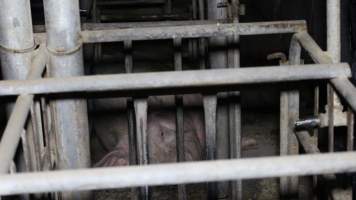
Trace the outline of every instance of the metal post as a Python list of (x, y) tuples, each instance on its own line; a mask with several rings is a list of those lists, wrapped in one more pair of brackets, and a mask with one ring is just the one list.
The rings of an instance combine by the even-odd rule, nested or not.
[[(52, 77), (66, 77), (84, 75), (82, 48), (82, 44), (80, 36), (80, 27), (79, 4), (79, 0), (64, 0), (60, 1), (54, 0), (44, 0), (44, 10), (47, 34), (47, 46), (50, 56), (49, 72)], [(87, 109), (87, 104), (85, 100), (81, 99), (62, 99), (52, 99), (51, 105), (54, 131), (56, 136), (58, 156), (57, 161), (57, 167), (60, 169), (86, 168), (90, 166), (89, 135)], [(66, 200), (81, 199), (90, 199), (91, 193), (81, 193), (69, 192), (62, 194), (62, 199)]]
[[(175, 98), (176, 108), (176, 140), (177, 158), (177, 162), (184, 162), (185, 160), (185, 148), (184, 143), (185, 139), (184, 132), (184, 121), (183, 96), (178, 94)], [(182, 56), (182, 40), (181, 38), (177, 38), (173, 40), (174, 46), (174, 67), (176, 71), (182, 71), (183, 69)], [(178, 185), (178, 199), (181, 200), (186, 200), (187, 198), (186, 189), (185, 185)]]
[[(214, 100), (216, 105), (216, 111), (211, 111), (216, 113), (216, 122), (214, 123), (216, 131), (215, 137), (216, 143), (210, 142), (208, 143), (216, 145), (216, 146), (210, 148), (216, 149), (216, 154), (214, 151), (214, 157), (207, 158), (212, 160), (217, 159), (223, 159), (229, 157), (229, 148), (228, 133), (229, 129), (228, 124), (228, 105), (225, 103), (217, 103), (217, 97), (210, 97), (210, 96), (205, 99), (206, 105), (203, 107), (214, 105)], [(209, 43), (209, 64), (210, 68), (215, 69), (220, 68), (224, 68), (228, 66), (227, 39), (226, 37), (211, 37)], [(228, 2), (224, 0), (211, 0), (207, 2), (207, 15), (208, 19), (215, 20), (226, 20), (228, 17), (227, 12), (227, 8)], [(225, 183), (221, 183), (214, 185), (212, 183), (211, 187), (218, 187), (207, 189), (212, 190), (208, 195), (208, 199), (226, 198), (228, 185)], [(205, 116), (213, 115), (213, 113), (205, 113)], [(214, 133), (215, 131), (210, 130), (206, 130), (208, 134), (209, 132)], [(208, 100), (212, 101), (211, 103), (207, 102)], [(217, 193), (212, 195), (212, 192)], [(208, 125), (212, 127), (212, 124)], [(208, 128), (207, 123), (206, 126)]]
[[(340, 13), (341, 9), (341, 0), (327, 0), (327, 50), (331, 57), (334, 63), (339, 63), (341, 59), (341, 17)], [(338, 113), (342, 113), (344, 118), (346, 118), (346, 114), (342, 112), (342, 106), (339, 100), (330, 86), (328, 86), (328, 110), (327, 108), (328, 114), (328, 149), (330, 152), (334, 152), (334, 115)]]
[[(136, 141), (137, 141), (135, 129), (135, 116), (134, 101), (132, 98), (128, 98), (127, 101), (127, 119), (128, 123), (129, 153), (129, 161), (130, 165), (136, 165), (138, 160), (137, 159), (137, 145)], [(126, 73), (132, 73), (133, 71), (133, 64), (132, 45), (132, 41), (126, 41), (124, 42), (125, 64), (125, 69)], [(136, 188), (132, 188), (131, 192), (132, 197), (131, 200), (138, 199), (139, 192)]]
[[(299, 145), (296, 137), (294, 133), (294, 124), (299, 118), (299, 91), (295, 90), (289, 91), (282, 91), (281, 94), (280, 127), (280, 155), (288, 155), (299, 154)], [(280, 182), (280, 191), (282, 195), (289, 196), (297, 196), (298, 192), (298, 177), (281, 177)], [(300, 64), (301, 51), (301, 47), (295, 35), (292, 39), (289, 52), (289, 65), (296, 65)]]
[[(4, 79), (25, 79), (28, 73), (32, 57), (32, 52), (35, 48), (32, 26), (32, 20), (30, 2), (29, 0), (21, 1), (23, 0), (15, 0), (13, 1), (0, 1), (0, 7), (3, 9), (0, 13), (0, 50), (2, 74)], [(8, 133), (4, 135), (7, 140), (3, 141), (5, 142), (10, 140), (14, 142), (14, 146), (11, 146), (8, 154), (3, 155), (5, 158), (5, 162), (2, 166), (0, 173), (7, 173), (10, 168), (8, 158), (12, 159), (16, 151), (18, 142), (20, 141), (21, 131), (19, 135), (16, 133), (13, 137)], [(23, 106), (17, 106), (17, 110), (23, 108), (30, 100), (32, 103), (31, 97), (27, 96), (18, 101), (18, 103)], [(12, 108), (12, 107), (8, 105), (7, 110), (9, 116)], [(33, 133), (33, 131), (30, 127), (28, 130), (29, 133)], [(28, 159), (27, 155), (23, 155), (24, 159)], [(29, 127), (33, 124), (29, 123)], [(30, 166), (26, 166), (27, 169)]]
[[(230, 92), (229, 95), (229, 103), (228, 107), (229, 117), (228, 115), (229, 121), (229, 143), (230, 151), (229, 149), (230, 158), (232, 159), (241, 158), (241, 138), (242, 140), (241, 131), (242, 133), (241, 126), (241, 117), (240, 92)], [(239, 35), (235, 34), (229, 38), (229, 44), (230, 48), (228, 54), (228, 62), (229, 68), (240, 68), (240, 52), (238, 47), (239, 39)], [(242, 200), (242, 180), (238, 180), (235, 182), (231, 182), (231, 200)], [(230, 9), (231, 17), (234, 23), (239, 23), (239, 11), (238, 13), (239, 5), (239, 0), (231, 1)]]
[[(147, 98), (140, 98), (134, 100), (135, 117), (136, 125), (136, 132), (137, 148), (136, 153), (137, 151), (138, 163), (140, 165), (148, 165), (149, 163), (149, 152), (148, 145), (147, 124), (147, 111), (148, 107)], [(147, 186), (143, 186), (145, 187), (140, 188), (140, 199), (143, 200), (149, 200), (151, 196), (151, 192), (149, 187)]]

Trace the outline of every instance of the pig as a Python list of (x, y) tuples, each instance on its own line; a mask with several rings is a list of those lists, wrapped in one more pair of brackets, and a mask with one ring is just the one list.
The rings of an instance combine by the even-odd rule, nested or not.
[[(148, 138), (149, 160), (149, 164), (160, 163), (171, 163), (177, 161), (176, 142), (176, 114), (174, 110), (164, 109), (162, 110), (150, 110), (148, 113), (148, 119), (147, 130)], [(195, 161), (204, 159), (204, 146), (205, 142), (204, 119), (203, 113), (201, 109), (188, 109), (184, 111), (184, 141), (185, 161)], [(125, 166), (129, 165), (129, 158), (128, 133), (122, 134), (113, 150), (106, 154), (100, 161), (95, 164), (95, 167)], [(256, 141), (252, 139), (244, 139), (242, 142), (242, 149), (256, 145)]]

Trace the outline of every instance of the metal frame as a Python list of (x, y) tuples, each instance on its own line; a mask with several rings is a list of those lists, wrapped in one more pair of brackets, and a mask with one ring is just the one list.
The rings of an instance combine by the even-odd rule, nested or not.
[[(138, 159), (140, 164), (148, 164), (145, 141), (147, 137), (145, 128), (147, 121), (147, 101), (141, 96), (165, 94), (182, 94), (196, 92), (205, 94), (208, 88), (209, 92), (228, 91), (234, 91), (245, 85), (261, 83), (294, 82), (309, 80), (328, 80), (337, 92), (348, 104), (352, 111), (356, 112), (356, 89), (348, 79), (351, 75), (350, 67), (346, 64), (336, 64), (330, 56), (322, 50), (307, 33), (304, 21), (246, 23), (219, 23), (208, 21), (201, 21), (187, 24), (156, 26), (152, 24), (148, 27), (137, 28), (134, 24), (132, 28), (115, 29), (118, 25), (112, 24), (108, 27), (100, 25), (105, 30), (91, 30), (79, 31), (78, 24), (68, 31), (65, 36), (71, 38), (70, 34), (75, 32), (80, 34), (81, 41), (76, 37), (61, 50), (63, 44), (57, 42), (52, 37), (56, 37), (51, 22), (49, 22), (48, 39), (42, 34), (36, 35), (38, 41), (48, 42), (47, 53), (42, 50), (32, 62), (31, 71), (27, 78), (32, 79), (40, 77), (47, 61), (46, 54), (50, 52), (51, 64), (56, 66), (68, 59), (72, 60), (73, 66), (78, 64), (81, 56), (78, 51), (83, 43), (96, 43), (125, 41), (125, 48), (131, 48), (129, 44), (135, 40), (175, 39), (175, 44), (179, 46), (179, 40), (183, 38), (234, 37), (241, 35), (296, 33), (292, 39), (290, 55), (290, 66), (256, 67), (237, 69), (222, 69), (133, 74), (82, 76), (78, 74), (69, 74), (77, 77), (60, 77), (29, 80), (14, 80), (0, 81), (0, 96), (19, 96), (9, 120), (6, 130), (0, 143), (0, 169), (4, 169), (4, 174), (9, 169), (21, 136), (33, 99), (34, 95), (45, 96), (49, 94), (81, 92), (103, 92), (114, 91), (124, 96), (141, 97), (133, 100), (136, 121), (141, 123), (136, 124), (137, 144)], [(149, 198), (148, 186), (219, 181), (230, 181), (244, 179), (325, 174), (356, 172), (355, 152), (349, 153), (335, 153), (315, 155), (301, 155), (261, 158), (239, 159), (145, 166), (97, 169), (68, 170), (53, 172), (39, 172), (5, 175), (0, 175), (0, 195), (9, 195), (29, 193), (75, 191), (116, 188), (142, 187), (145, 200)], [(207, 131), (211, 131), (217, 127), (210, 127), (209, 124), (215, 124), (215, 115), (211, 115), (211, 108), (216, 108), (216, 96), (206, 96), (204, 100), (205, 104), (214, 106), (205, 106), (207, 115), (206, 122)], [(299, 65), (301, 46), (305, 49), (317, 64), (311, 65)], [(311, 147), (306, 145), (305, 135), (297, 133), (299, 141), (308, 153), (317, 153), (316, 147)], [(176, 71), (181, 69), (181, 55), (176, 53)], [(182, 104), (177, 110), (177, 124), (182, 121)], [(127, 72), (132, 72), (132, 58), (127, 57)], [(50, 1), (54, 4), (47, 2), (47, 9), (58, 3)], [(298, 99), (290, 95), (295, 92), (288, 91), (289, 99)], [(292, 136), (289, 131), (286, 140)], [(46, 20), (56, 21), (55, 17)], [(237, 67), (239, 63), (234, 63), (233, 67)], [(286, 148), (292, 148), (287, 142)], [(337, 44), (337, 40), (329, 39)], [(206, 142), (214, 142), (213, 138)], [(11, 152), (7, 149), (11, 144)], [(177, 130), (177, 136), (182, 137)], [(207, 151), (208, 156), (213, 152)], [(13, 123), (20, 120), (20, 124)], [(287, 123), (290, 130), (291, 123)], [(62, 7), (60, 2), (57, 7)]]

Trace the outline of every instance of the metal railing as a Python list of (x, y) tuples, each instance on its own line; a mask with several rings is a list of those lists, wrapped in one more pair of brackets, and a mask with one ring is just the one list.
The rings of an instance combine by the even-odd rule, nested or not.
[[(147, 101), (143, 97), (165, 94), (179, 95), (190, 93), (201, 93), (205, 95), (208, 88), (209, 94), (224, 91), (235, 91), (247, 85), (262, 83), (296, 82), (312, 80), (327, 80), (353, 111), (356, 112), (356, 89), (349, 80), (351, 76), (350, 65), (333, 62), (332, 56), (321, 49), (309, 35), (304, 21), (293, 21), (246, 23), (209, 21), (160, 23), (151, 23), (147, 26), (139, 27), (133, 23), (127, 28), (122, 28), (122, 24), (96, 25), (87, 24), (88, 29), (81, 31), (78, 23), (74, 21), (75, 26), (61, 24), (54, 28), (53, 25), (66, 16), (60, 14), (46, 13), (48, 33), (35, 34), (34, 38), (42, 43), (30, 65), (28, 80), (0, 80), (0, 96), (18, 96), (0, 143), (0, 196), (30, 193), (39, 193), (137, 187), (143, 187), (142, 193), (149, 193), (148, 186), (224, 181), (232, 181), (246, 179), (295, 176), (295, 178), (283, 179), (287, 185), (280, 192), (291, 192), (297, 176), (356, 172), (356, 153), (334, 153), (311, 155), (289, 155), (299, 152), (291, 152), (291, 141), (302, 145), (308, 153), (318, 153), (317, 148), (308, 143), (308, 137), (293, 130), (293, 123), (282, 121), (286, 125), (281, 142), (282, 157), (271, 157), (227, 160), (110, 168), (66, 170), (45, 172), (29, 172), (17, 174), (8, 174), (29, 115), (35, 96), (43, 97), (49, 94), (59, 94), (66, 93), (70, 96), (74, 93), (113, 92), (125, 97), (134, 97), (133, 102), (136, 118), (144, 124), (136, 125), (136, 134), (140, 134), (136, 142), (142, 145), (137, 150), (140, 164), (148, 164), (147, 159), (146, 145), (147, 134), (142, 125), (147, 124)], [(59, 67), (81, 66), (81, 47), (83, 43), (125, 42), (125, 48), (131, 48), (133, 40), (147, 40), (174, 39), (176, 46), (184, 38), (230, 37), (244, 35), (277, 34), (294, 34), (292, 38), (289, 59), (289, 66), (253, 67), (238, 69), (220, 69), (189, 71), (181, 71), (180, 54), (176, 55), (176, 72), (132, 73), (132, 60), (127, 56), (126, 65), (128, 74), (82, 76), (76, 69), (65, 71), (50, 72), (54, 77), (41, 78), (47, 64), (47, 72)], [(288, 119), (298, 120), (299, 114), (298, 90), (284, 92), (286, 100), (297, 100), (292, 104), (286, 105), (287, 115), (294, 114), (293, 118)], [(300, 65), (300, 58), (302, 47), (317, 64), (309, 65)], [(62, 7), (62, 3), (50, 4), (56, 1), (48, 1), (44, 9), (56, 9)], [(204, 107), (214, 104), (214, 96), (206, 95), (204, 99)], [(6, 48), (2, 48), (3, 53), (23, 55), (30, 52), (12, 52)], [(67, 40), (64, 46), (57, 34), (62, 33)], [(73, 167), (86, 166), (86, 160), (79, 164), (74, 161)], [(6, 4), (10, 7), (16, 7), (21, 5), (11, 5), (15, 0), (0, 4)], [(0, 37), (0, 46), (5, 47), (6, 43)], [(61, 169), (68, 169), (72, 164), (68, 163)], [(205, 127), (216, 128), (215, 122)], [(215, 133), (211, 133), (210, 137), (215, 137)], [(65, 28), (72, 26), (74, 30)], [(80, 34), (73, 37), (73, 33)], [(63, 34), (60, 30), (66, 30)], [(207, 154), (211, 153), (208, 148)], [(67, 8), (71, 7), (69, 2)]]

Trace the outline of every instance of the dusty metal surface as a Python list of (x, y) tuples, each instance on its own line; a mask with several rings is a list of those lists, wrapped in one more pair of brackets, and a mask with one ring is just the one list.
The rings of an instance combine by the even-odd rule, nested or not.
[[(306, 155), (300, 155), (299, 144), (307, 154), (320, 153), (313, 138), (306, 131), (296, 132), (295, 125), (299, 118), (301, 105), (299, 88), (292, 85), (304, 81), (328, 81), (352, 111), (356, 111), (356, 89), (348, 79), (351, 75), (350, 65), (340, 63), (340, 1), (327, 1), (328, 27), (328, 52), (324, 52), (306, 31), (306, 23), (302, 21), (289, 21), (238, 23), (239, 1), (192, 1), (192, 18), (202, 21), (178, 21), (134, 23), (85, 23), (81, 32), (79, 12), (79, 1), (44, 1), (46, 27), (40, 26), (34, 28), (43, 33), (35, 34), (35, 41), (47, 42), (47, 52), (51, 57), (46, 74), (54, 77), (34, 80), (14, 80), (0, 81), (0, 96), (19, 96), (0, 143), (0, 170), (6, 173), (10, 170), (13, 174), (0, 176), (0, 195), (31, 193), (58, 192), (54, 196), (66, 199), (84, 199), (92, 197), (90, 192), (78, 192), (96, 189), (131, 188), (129, 197), (146, 200), (157, 197), (152, 186), (163, 185), (178, 185), (178, 199), (183, 200), (189, 197), (190, 183), (207, 183), (207, 199), (225, 198), (243, 199), (242, 179), (281, 178), (280, 192), (287, 197), (309, 195), (307, 190), (299, 194), (298, 187), (305, 187), (305, 178), (300, 176), (323, 175), (320, 179), (334, 196), (340, 193), (328, 182), (337, 176), (332, 173), (345, 173), (356, 172), (355, 152)], [(242, 87), (269, 83), (293, 83), (281, 95), (280, 138), (280, 157), (272, 157), (241, 159), (241, 149), (244, 145), (241, 139), (241, 110), (238, 90)], [(111, 93), (118, 97), (125, 96), (125, 108), (127, 112), (127, 146), (122, 147), (119, 139), (115, 150), (98, 162), (97, 166), (113, 163), (119, 167), (16, 174), (17, 163), (14, 157), (21, 137), (26, 162), (35, 166), (26, 170), (69, 169), (90, 167), (89, 136), (86, 102), (78, 97), (86, 93), (103, 95)], [(32, 60), (32, 52), (35, 48), (30, 14), (29, 3), (22, 7), (14, 3), (0, 3), (7, 10), (0, 15), (0, 38), (2, 67), (5, 79), (31, 79), (40, 78), (46, 62), (45, 54), (40, 54)], [(239, 40), (241, 35), (293, 34), (289, 55), (288, 66), (252, 67), (239, 69), (240, 63)], [(81, 48), (83, 43), (107, 43), (124, 41), (125, 74), (84, 76), (83, 62)], [(165, 40), (170, 39), (173, 44), (173, 60), (175, 72), (134, 73), (133, 52), (134, 41)], [(328, 149), (333, 153), (335, 145), (334, 126), (338, 116), (347, 117), (346, 150), (353, 151), (353, 113), (343, 113), (341, 104), (330, 89), (328, 95), (328, 112), (320, 117), (321, 121), (328, 120)], [(171, 103), (174, 107), (174, 137), (168, 137), (160, 142), (167, 130), (162, 127), (169, 117), (165, 115), (153, 115), (154, 119), (149, 119), (149, 97), (164, 94), (175, 95)], [(185, 109), (184, 94), (199, 93), (198, 101), (204, 113), (202, 131), (189, 135), (185, 129), (191, 115)], [(175, 155), (167, 159), (173, 162), (184, 162), (191, 147), (185, 145), (186, 139), (190, 139), (197, 137), (198, 148), (205, 152), (201, 158), (210, 161), (169, 164), (150, 164), (159, 162), (172, 151)], [(199, 58), (199, 68), (205, 70), (183, 71), (183, 47), (186, 39), (190, 58)], [(94, 15), (93, 21), (120, 19), (110, 9), (100, 13), (105, 6), (119, 4), (112, 1), (105, 5), (95, 3), (100, 6)], [(162, 13), (149, 19), (174, 16), (172, 1), (157, 3), (164, 9)], [(301, 53), (302, 47), (317, 64), (301, 66)], [(95, 44), (95, 62), (101, 61), (103, 46)], [(258, 183), (276, 186), (275, 180)], [(17, 12), (18, 18), (7, 17), (10, 12)], [(120, 7), (131, 3), (138, 4), (143, 2), (120, 2)], [(32, 103), (35, 96), (41, 97), (41, 102)], [(158, 120), (158, 127), (152, 127), (152, 120)], [(29, 113), (33, 122), (26, 125)], [(209, 19), (226, 21), (204, 21), (205, 16)], [(47, 153), (44, 144), (52, 146)], [(314, 107), (315, 115), (319, 114), (319, 109)], [(27, 76), (29, 65), (33, 71)], [(57, 138), (47, 138), (54, 133)], [(214, 161), (221, 158), (232, 160)], [(207, 14), (203, 11), (206, 2)], [(172, 138), (176, 141), (172, 148)], [(46, 100), (50, 101), (50, 110)], [(123, 166), (128, 164), (141, 166)], [(163, 100), (158, 106), (164, 105)], [(288, 64), (286, 59), (282, 64)]]
[(46, 78), (39, 80), (9, 80), (0, 82), (0, 96), (18, 95), (23, 93), (40, 94), (78, 92), (88, 92), (115, 91), (124, 93), (129, 91), (131, 95), (135, 96), (140, 92), (147, 92), (153, 95), (157, 92), (161, 94), (168, 94), (185, 93), (184, 90), (205, 87), (221, 87), (216, 90), (230, 90), (221, 86), (235, 86), (262, 83), (270, 83), (287, 82), (311, 80), (321, 80), (337, 78), (346, 78), (351, 76), (351, 72), (348, 64), (319, 64), (315, 65), (292, 66), (284, 67), (277, 66), (267, 67), (253, 67), (237, 69), (202, 70), (175, 72), (160, 72), (127, 74), (84, 76), (80, 77)]

